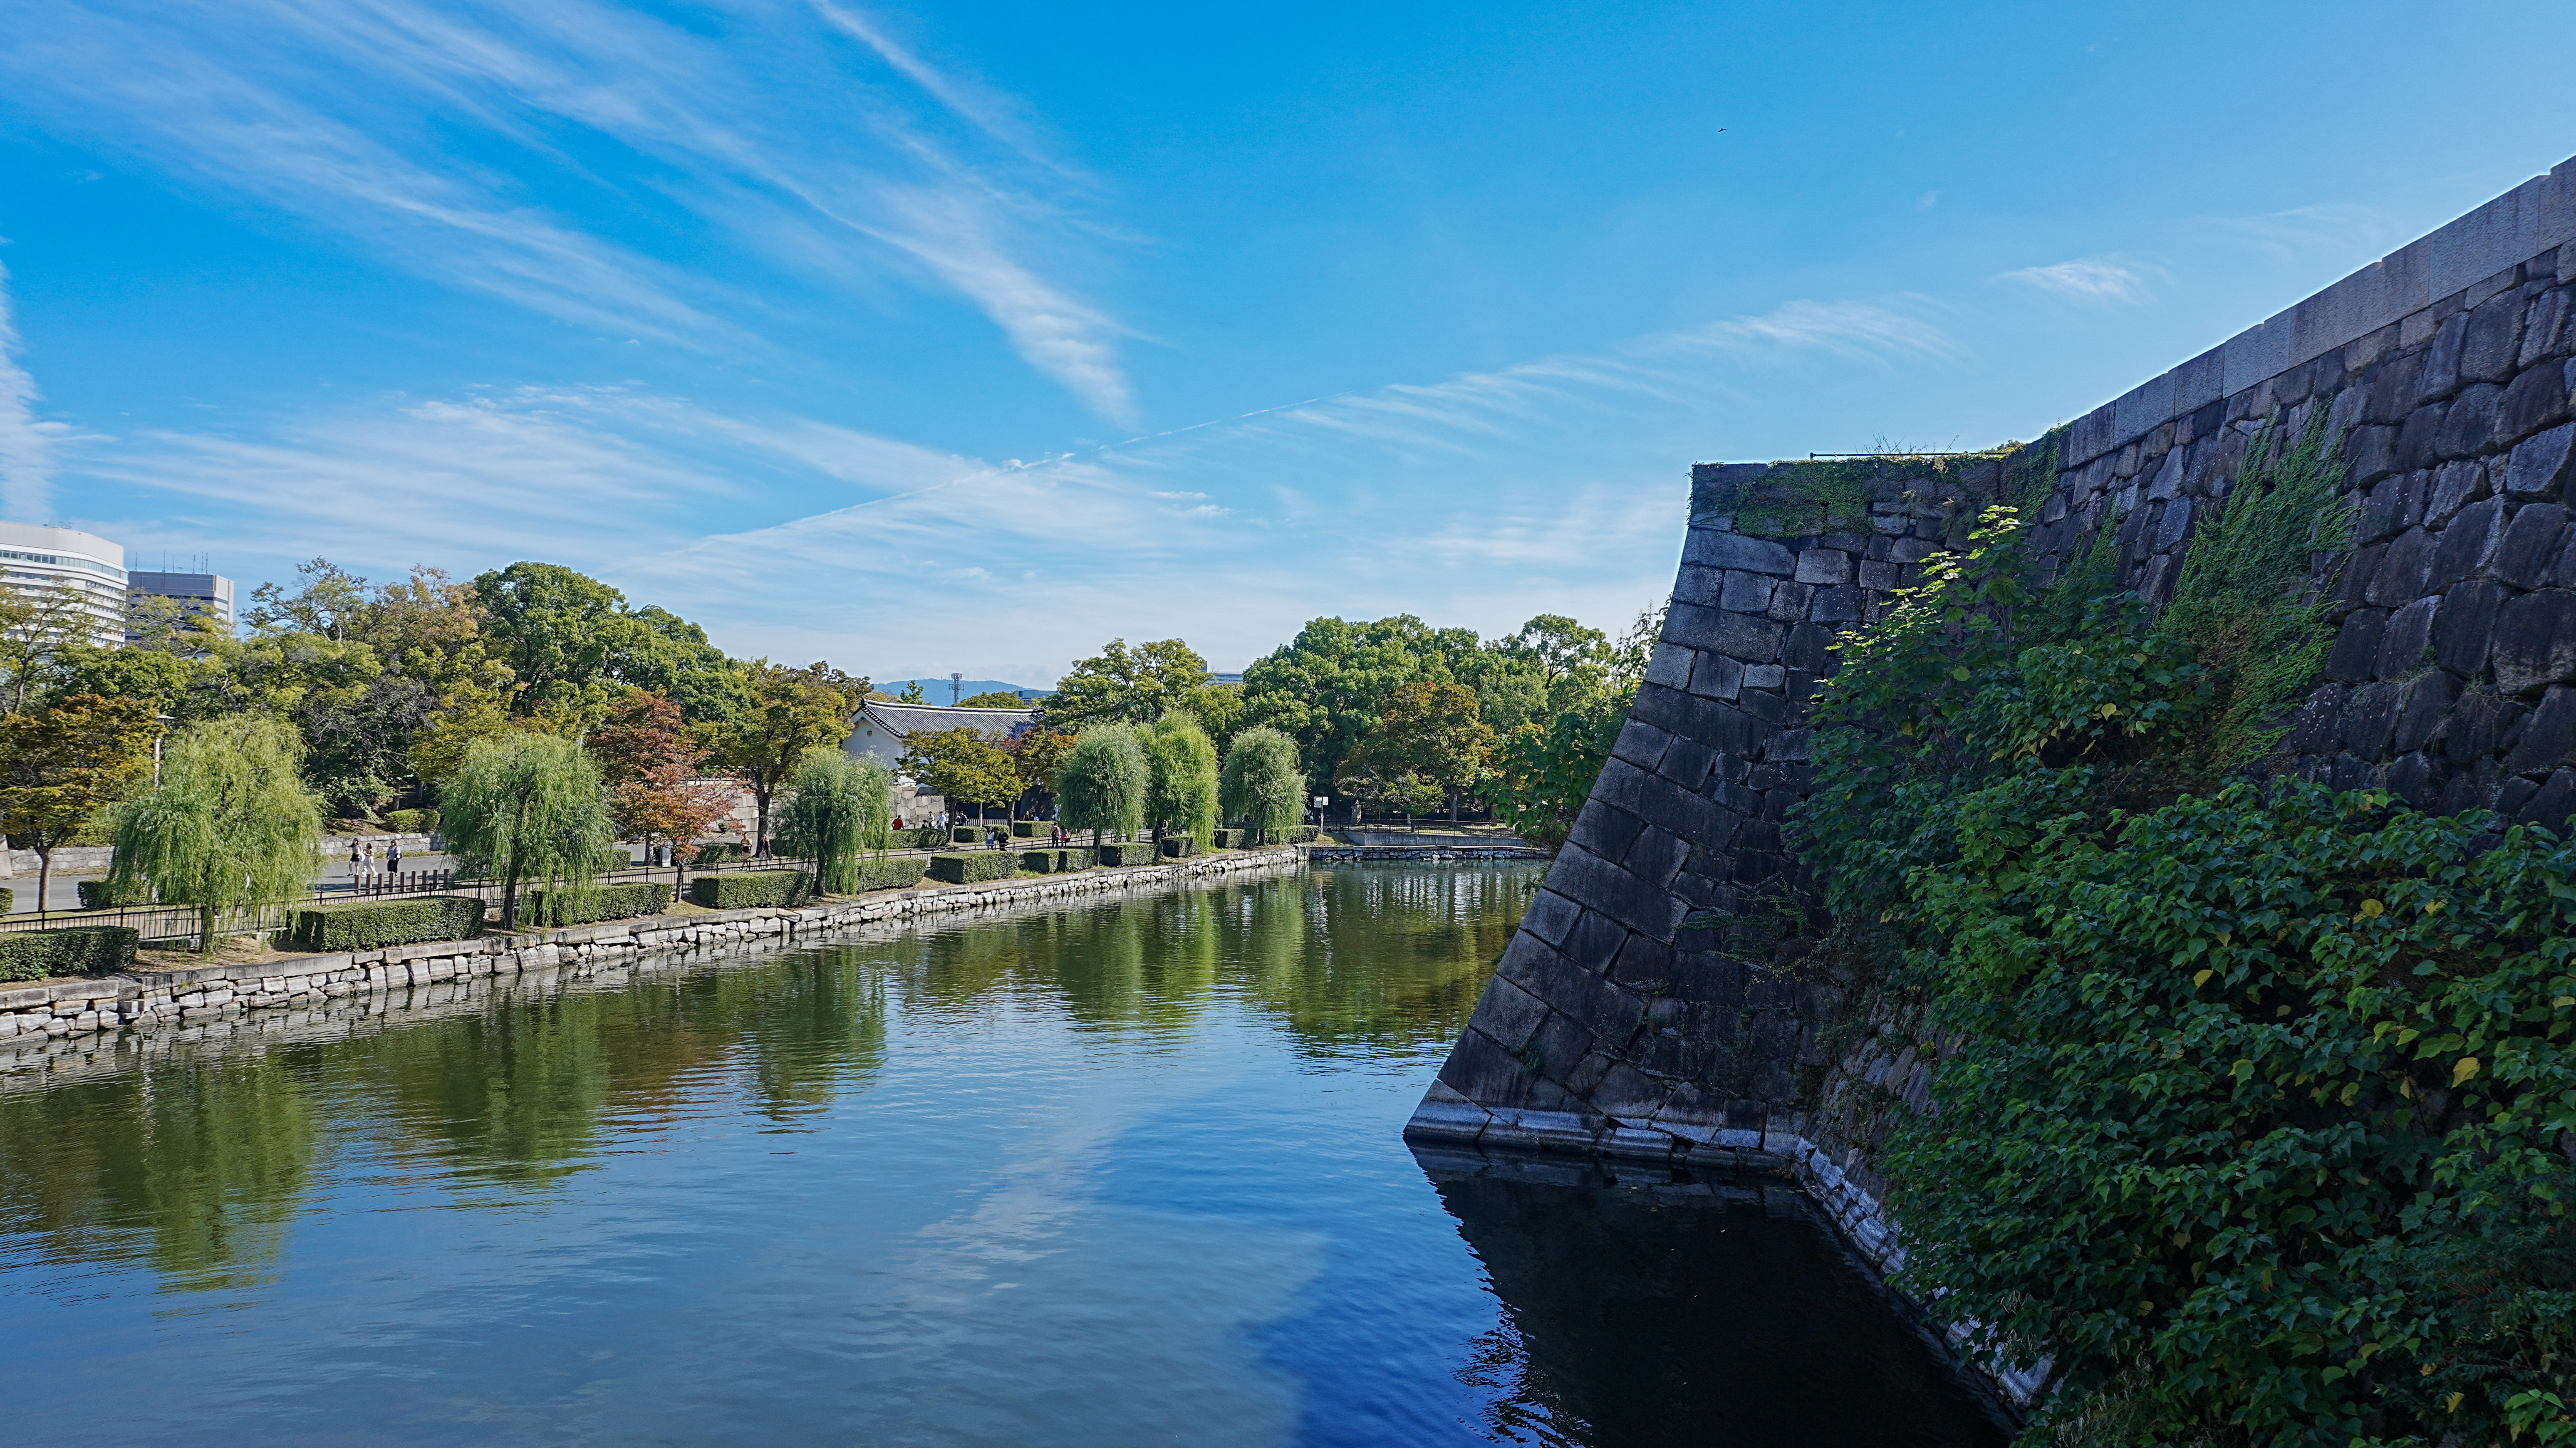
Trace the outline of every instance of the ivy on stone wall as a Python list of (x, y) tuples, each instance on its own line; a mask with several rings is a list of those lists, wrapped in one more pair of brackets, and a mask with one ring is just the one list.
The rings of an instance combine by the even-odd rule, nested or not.
[(2576, 1442), (2566, 1383), (2576, 1359), (2576, 1093), (2576, 850), (2535, 828), (2499, 831), (2492, 816), (2428, 817), (2377, 794), (2341, 794), (2261, 771), (2286, 709), (2314, 676), (2324, 640), (2313, 561), (2341, 549), (2340, 465), (2320, 424), (2283, 450), (2264, 433), (2162, 611), (2112, 588), (2109, 539), (2039, 587), (2014, 508), (1990, 509), (1967, 549), (1934, 561), (1873, 629), (1851, 636), (1815, 707), (1817, 787), (1796, 821), (1798, 847), (1822, 880), (1839, 956), (1873, 963), (1877, 982), (1859, 1012), (1945, 1046), (1929, 1115), (1893, 1107), (1883, 1156), (1906, 1235), (1908, 1285), (2005, 1362), (2051, 1362), (2055, 1389), (2031, 1436), (2058, 1444)]

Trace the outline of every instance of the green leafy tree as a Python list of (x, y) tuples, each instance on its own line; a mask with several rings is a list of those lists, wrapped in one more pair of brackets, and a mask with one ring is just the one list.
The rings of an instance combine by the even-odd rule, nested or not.
[(1307, 624), (1295, 640), (1248, 668), (1245, 680), (1245, 719), (1275, 728), (1297, 741), (1306, 773), (1317, 781), (1337, 778), (1342, 758), (1368, 736), (1404, 685), (1417, 682), (1450, 683), (1479, 664), (1479, 642), (1472, 630), (1432, 628), (1418, 618), (1406, 614), (1368, 623), (1321, 617)]
[(42, 587), (23, 589), (0, 582), (0, 678), (5, 678), (10, 713), (25, 713), (49, 688), (56, 678), (57, 665), (67, 652), (87, 644), (98, 623), (88, 610), (83, 596), (68, 588)]
[(510, 712), (525, 717), (553, 711), (589, 721), (613, 693), (612, 671), (640, 644), (642, 631), (626, 613), (623, 594), (616, 588), (559, 565), (521, 562), (478, 576), (472, 584), (485, 615), (485, 629), (516, 682)]
[(245, 714), (204, 721), (173, 735), (165, 746), (160, 783), (139, 797), (114, 806), (103, 819), (113, 844), (110, 887), (147, 889), (163, 902), (198, 908), (200, 951), (214, 951), (222, 912), (292, 900), (307, 891), (321, 862), (317, 845), (323, 821), (320, 801), (300, 783), (302, 740), (283, 720)]
[(669, 843), (676, 886), (686, 865), (697, 853), (696, 839), (707, 832), (729, 807), (728, 788), (698, 777), (704, 753), (677, 703), (643, 688), (631, 688), (611, 708), (607, 719), (583, 741), (599, 767), (608, 790), (612, 823), (620, 838), (639, 838), (649, 849), (657, 839)]
[(1219, 764), (1215, 746), (1193, 716), (1175, 711), (1139, 734), (1148, 765), (1146, 814), (1159, 839), (1166, 831), (1195, 838), (1202, 847), (1212, 843), (1218, 812), (1220, 787)]
[(101, 810), (122, 798), (150, 771), (152, 743), (158, 731), (150, 705), (143, 701), (74, 694), (48, 710), (0, 716), (0, 823), (10, 839), (36, 851), (39, 861), (37, 909), (43, 913), (53, 852), (89, 824)]
[(849, 735), (850, 723), (868, 692), (867, 680), (851, 678), (821, 662), (799, 669), (758, 660), (744, 666), (745, 697), (733, 713), (704, 727), (710, 758), (752, 790), (756, 808), (755, 853), (767, 855), (771, 804), (808, 752), (823, 744), (837, 746)]
[(965, 697), (958, 707), (973, 708), (1024, 709), (1029, 707), (1028, 703), (1015, 693), (1004, 691), (986, 691)]
[(1477, 693), (1465, 685), (1418, 682), (1399, 689), (1375, 731), (1358, 753), (1416, 777), (1445, 795), (1451, 820), (1456, 822), (1461, 795), (1488, 773), (1498, 741), (1493, 730), (1482, 722)]
[(1090, 831), (1095, 850), (1105, 834), (1134, 835), (1144, 828), (1148, 772), (1144, 750), (1134, 729), (1125, 725), (1102, 724), (1083, 729), (1056, 776), (1060, 818), (1069, 829)]
[(264, 582), (253, 589), (251, 606), (243, 612), (243, 622), (264, 633), (305, 633), (339, 642), (352, 642), (357, 636), (361, 620), (371, 601), (367, 579), (318, 557), (298, 566), (298, 586), (291, 592), (277, 582)]
[(1225, 815), (1260, 833), (1265, 843), (1269, 831), (1291, 827), (1301, 822), (1306, 804), (1307, 778), (1300, 767), (1297, 744), (1284, 733), (1266, 726), (1253, 726), (1237, 734), (1226, 752), (1220, 781), (1220, 804)]
[(1520, 836), (1550, 847), (1565, 840), (1608, 760), (1629, 710), (1626, 698), (1602, 697), (1546, 721), (1545, 725), (1525, 724), (1500, 742), (1484, 792), (1499, 817)]
[(500, 878), (503, 885), (501, 928), (515, 928), (517, 896), (523, 882), (575, 889), (589, 884), (615, 837), (598, 767), (575, 741), (550, 735), (516, 732), (475, 741), (468, 747), (461, 770), (441, 795), (441, 828), (467, 872)]
[(1030, 790), (1042, 790), (1051, 795), (1056, 793), (1056, 775), (1075, 744), (1075, 735), (1042, 727), (1027, 729), (1002, 746), (1011, 754), (1024, 794)]
[(1025, 786), (1014, 758), (991, 733), (971, 725), (943, 731), (926, 731), (909, 736), (900, 763), (902, 770), (947, 801), (976, 805), (979, 820), (986, 805), (1010, 805), (1020, 797)]
[(816, 749), (799, 765), (784, 812), (781, 835), (794, 842), (798, 853), (815, 860), (820, 892), (832, 894), (856, 894), (861, 856), (868, 850), (883, 851), (891, 841), (891, 777), (882, 762), (872, 757), (854, 757), (838, 749)]
[(894, 696), (897, 702), (920, 705), (929, 702), (918, 679), (907, 682), (899, 695)]
[(1147, 642), (1130, 649), (1122, 638), (1112, 640), (1098, 656), (1078, 661), (1043, 704), (1047, 718), (1056, 725), (1077, 727), (1094, 723), (1146, 724), (1173, 708), (1187, 707), (1208, 681), (1205, 660), (1180, 639)]

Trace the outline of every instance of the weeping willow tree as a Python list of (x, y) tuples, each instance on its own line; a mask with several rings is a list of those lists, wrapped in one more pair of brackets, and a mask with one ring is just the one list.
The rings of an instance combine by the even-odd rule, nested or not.
[(304, 746), (291, 727), (271, 717), (240, 715), (207, 721), (176, 734), (167, 742), (160, 784), (133, 800), (111, 807), (104, 820), (112, 839), (111, 889), (146, 887), (164, 903), (195, 906), (200, 914), (200, 951), (212, 954), (222, 911), (291, 900), (309, 888), (320, 862), (318, 839), (323, 822), (319, 801), (299, 783)]
[(1056, 776), (1060, 818), (1070, 829), (1089, 829), (1096, 850), (1104, 833), (1127, 835), (1140, 831), (1144, 823), (1148, 782), (1148, 762), (1135, 730), (1125, 725), (1096, 725), (1082, 730)]
[(1157, 829), (1192, 836), (1203, 849), (1213, 843), (1220, 788), (1218, 758), (1214, 745), (1194, 715), (1184, 711), (1168, 712), (1141, 735), (1148, 768), (1146, 813)]
[(501, 927), (514, 928), (517, 896), (522, 883), (540, 883), (561, 891), (587, 887), (614, 841), (607, 798), (597, 767), (576, 742), (555, 736), (517, 732), (471, 742), (458, 772), (441, 794), (441, 829), (466, 872), (500, 878), (503, 885)]
[(1237, 734), (1226, 752), (1220, 790), (1222, 808), (1229, 817), (1242, 819), (1247, 827), (1264, 832), (1264, 843), (1269, 830), (1293, 827), (1303, 818), (1306, 785), (1295, 742), (1275, 729), (1260, 725)]
[(855, 757), (828, 746), (808, 752), (791, 779), (792, 794), (784, 810), (780, 834), (793, 850), (815, 860), (819, 894), (852, 894), (858, 891), (860, 858), (867, 851), (883, 852), (891, 842), (891, 776), (882, 762), (872, 757)]

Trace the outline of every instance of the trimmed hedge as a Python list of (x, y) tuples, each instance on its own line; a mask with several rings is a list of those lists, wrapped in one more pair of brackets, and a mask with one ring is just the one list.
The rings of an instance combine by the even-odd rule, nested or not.
[(1039, 836), (1042, 822), (1034, 821), (1012, 821), (1011, 826), (1011, 834), (1018, 838), (1035, 838)]
[(969, 825), (957, 825), (950, 828), (948, 843), (982, 843), (985, 837), (984, 827)]
[(722, 842), (701, 846), (693, 863), (710, 864), (742, 860), (749, 857), (749, 845), (737, 842)]
[(0, 915), (15, 913), (15, 899), (14, 890), (6, 887), (0, 887)]
[(80, 927), (0, 935), (0, 981), (26, 981), (58, 976), (110, 974), (132, 967), (140, 932), (126, 927)]
[[(1214, 835), (1214, 847), (1221, 849), (1253, 848), (1260, 832), (1241, 828), (1219, 828)], [(1318, 826), (1303, 825), (1292, 827), (1283, 827), (1269, 831), (1270, 843), (1312, 843), (1318, 840), (1322, 830)]]
[(952, 884), (972, 883), (1008, 878), (1017, 872), (1018, 861), (1012, 854), (1002, 851), (978, 851), (966, 853), (937, 854), (929, 858), (930, 877)]
[(1087, 848), (1051, 848), (1022, 852), (1019, 857), (1023, 868), (1033, 873), (1064, 873), (1088, 869), (1093, 866), (1092, 851)]
[(1160, 852), (1164, 858), (1184, 858), (1198, 855), (1202, 852), (1194, 835), (1168, 836), (1160, 842)]
[(671, 901), (670, 887), (656, 880), (593, 886), (585, 890), (532, 889), (526, 892), (521, 908), (521, 923), (547, 926), (584, 924), (660, 913)]
[(714, 909), (790, 908), (804, 904), (812, 897), (813, 875), (799, 870), (770, 870), (701, 875), (689, 883), (689, 897), (692, 903)]
[(1160, 854), (1157, 844), (1149, 840), (1102, 844), (1099, 850), (1099, 863), (1105, 866), (1128, 866), (1155, 863)]
[(288, 912), (289, 934), (297, 945), (308, 950), (330, 952), (350, 951), (421, 942), (463, 939), (479, 933), (485, 916), (486, 902), (475, 896), (423, 896), (398, 899), (303, 907)]
[(78, 880), (76, 887), (82, 909), (101, 909), (149, 904), (149, 889), (139, 882), (130, 883), (121, 889), (111, 889), (108, 880)]
[(1249, 831), (1237, 828), (1218, 828), (1213, 832), (1212, 847), (1216, 849), (1242, 849), (1249, 837)]
[(861, 893), (878, 890), (914, 888), (920, 884), (928, 861), (918, 856), (890, 856), (884, 859), (862, 861), (859, 872), (858, 888)]

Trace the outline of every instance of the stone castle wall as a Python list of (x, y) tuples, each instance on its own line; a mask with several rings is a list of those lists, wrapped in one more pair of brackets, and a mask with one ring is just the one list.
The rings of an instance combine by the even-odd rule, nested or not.
[[(1896, 1253), (1854, 1101), (1864, 1086), (1922, 1104), (1929, 1072), (1910, 1040), (1829, 1045), (1845, 1004), (1832, 984), (1727, 955), (1721, 928), (1764, 891), (1804, 885), (1781, 840), (1782, 819), (1810, 786), (1804, 707), (1838, 633), (1866, 627), (1931, 554), (1960, 546), (1981, 509), (2020, 491), (2030, 451), (1958, 470), (1888, 459), (1864, 484), (1865, 504), (1815, 505), (1769, 464), (1702, 465), (1667, 626), (1629, 723), (1493, 982), (1407, 1130), (1418, 1139), (1577, 1150), (1718, 1165), (1793, 1164), (1874, 1258)], [(2386, 787), (2421, 807), (2564, 824), (2576, 805), (2576, 277), (2576, 161), (2570, 162), (2079, 420), (2061, 434), (2032, 540), (2046, 571), (2115, 529), (2121, 582), (2159, 603), (2170, 597), (2195, 528), (2222, 505), (2252, 436), (2270, 417), (2291, 438), (2320, 410), (2343, 435), (2356, 521), (2353, 551), (2317, 560), (2338, 632), (2332, 659), (2285, 745), (2289, 768), (2340, 787)]]

